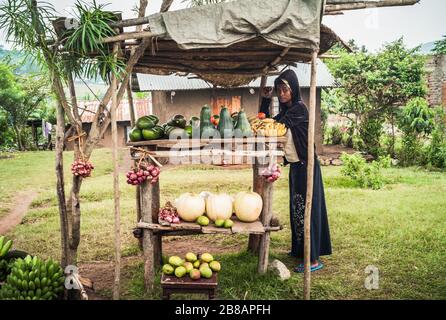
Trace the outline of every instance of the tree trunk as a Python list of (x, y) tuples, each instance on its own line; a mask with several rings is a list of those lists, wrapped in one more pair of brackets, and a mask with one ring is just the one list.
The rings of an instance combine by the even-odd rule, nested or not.
[(17, 145), (20, 151), (24, 151), (24, 148), (23, 143), (21, 137), (20, 131), (18, 127), (14, 123), (13, 127), (14, 133), (15, 131), (17, 141)]
[(57, 116), (56, 139), (55, 147), (56, 151), (56, 163), (55, 163), (57, 183), (57, 194), (59, 210), (60, 220), (61, 246), (61, 265), (64, 269), (68, 264), (71, 264), (68, 254), (68, 227), (67, 212), (64, 185), (63, 155), (64, 139), (64, 113), (63, 108), (59, 102), (57, 105)]

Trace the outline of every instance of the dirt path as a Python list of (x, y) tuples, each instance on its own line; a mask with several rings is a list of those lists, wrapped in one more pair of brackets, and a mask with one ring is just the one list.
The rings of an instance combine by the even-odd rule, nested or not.
[(35, 197), (39, 194), (35, 191), (23, 191), (18, 193), (15, 197), (14, 202), (12, 208), (8, 214), (0, 219), (0, 235), (6, 234), (8, 232), (13, 229), (16, 225), (20, 224), (24, 216), (28, 210), (30, 205)]

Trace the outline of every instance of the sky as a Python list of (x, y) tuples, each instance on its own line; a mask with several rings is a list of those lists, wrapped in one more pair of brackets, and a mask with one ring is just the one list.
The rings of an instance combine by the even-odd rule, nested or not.
[[(343, 39), (347, 41), (353, 39), (360, 45), (364, 45), (371, 51), (379, 50), (384, 44), (395, 40), (403, 36), (407, 46), (412, 47), (441, 39), (446, 33), (446, 0), (422, 0), (414, 6), (382, 8), (363, 10), (345, 11), (345, 15), (333, 16), (324, 16), (323, 23), (330, 27)], [(97, 0), (97, 3), (109, 3), (108, 9), (122, 12), (124, 18), (134, 18), (135, 14), (132, 9), (140, 0)], [(75, 0), (46, 0), (52, 3), (61, 15), (65, 15)], [(158, 13), (162, 0), (149, 0), (149, 6), (145, 14)], [(171, 10), (175, 10), (185, 8), (187, 4), (180, 0), (174, 0)], [(8, 48), (11, 46), (7, 44), (0, 33), (0, 44)]]

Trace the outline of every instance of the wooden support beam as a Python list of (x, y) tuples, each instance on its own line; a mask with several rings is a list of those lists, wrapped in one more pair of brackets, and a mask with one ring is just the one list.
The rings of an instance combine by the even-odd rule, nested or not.
[(304, 300), (310, 300), (311, 280), (311, 270), (310, 272), (311, 264), (310, 258), (311, 248), (311, 215), (313, 191), (314, 165), (315, 158), (314, 147), (315, 119), (316, 107), (316, 75), (317, 51), (315, 51), (312, 58), (311, 69), (309, 112), (308, 139), (308, 148), (307, 171), (307, 183), (306, 198), (304, 220), (304, 288)]
[(149, 31), (141, 31), (139, 32), (125, 32), (115, 36), (107, 37), (103, 38), (101, 42), (102, 43), (106, 43), (119, 42), (131, 39), (135, 39), (150, 38), (155, 36), (159, 36), (160, 35)]
[(345, 2), (336, 1), (332, 2), (332, 3), (328, 0), (325, 9), (325, 14), (329, 14), (332, 12), (337, 12), (349, 10), (353, 10), (373, 8), (387, 7), (398, 6), (407, 6), (414, 5), (421, 0), (386, 0), (364, 1), (343, 1)]
[[(115, 272), (113, 290), (113, 300), (119, 300), (120, 294), (120, 276), (121, 256), (120, 249), (121, 251), (120, 212), (120, 200), (119, 177), (119, 163), (118, 146), (117, 115), (116, 117), (117, 109), (117, 80), (116, 75), (112, 73), (112, 82), (111, 80), (112, 92), (111, 119), (112, 143), (112, 150), (113, 168), (114, 166), (113, 175), (114, 197), (114, 217), (115, 225), (114, 223), (115, 246)], [(113, 50), (114, 59), (116, 59), (118, 51), (118, 43), (114, 43)]]
[[(152, 231), (144, 228), (143, 233), (143, 246), (144, 268), (144, 278), (145, 290), (150, 293), (154, 287), (155, 267), (154, 254), (153, 256), (154, 251), (155, 241), (154, 236)], [(141, 222), (153, 223), (152, 218), (152, 185), (146, 181), (141, 184)]]

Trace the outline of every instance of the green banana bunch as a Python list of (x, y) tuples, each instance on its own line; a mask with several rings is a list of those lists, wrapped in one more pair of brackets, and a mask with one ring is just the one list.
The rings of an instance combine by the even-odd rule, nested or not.
[(0, 259), (6, 255), (9, 251), (12, 246), (13, 243), (12, 240), (9, 240), (5, 242), (6, 239), (5, 236), (0, 236)]
[(19, 300), (51, 300), (57, 298), (63, 292), (65, 279), (62, 269), (58, 263), (51, 260), (44, 261), (36, 256), (32, 257), (29, 254), (25, 259), (17, 258), (12, 266), (10, 274), (6, 278), (6, 284), (1, 287), (0, 292), (0, 299)]

